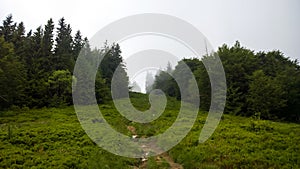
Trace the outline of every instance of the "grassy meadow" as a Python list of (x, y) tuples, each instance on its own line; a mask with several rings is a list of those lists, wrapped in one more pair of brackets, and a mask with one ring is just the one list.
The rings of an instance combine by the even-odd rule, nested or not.
[[(200, 112), (192, 129), (182, 142), (164, 154), (154, 157), (148, 158), (147, 162), (142, 162), (141, 159), (136, 159), (121, 157), (110, 153), (100, 148), (86, 135), (79, 122), (72, 106), (61, 108), (23, 109), (16, 108), (12, 110), (0, 113), (0, 168), (154, 168), (195, 168), (300, 168), (300, 124), (279, 122), (275, 122), (250, 118), (227, 115), (223, 115), (221, 122), (212, 136), (205, 143), (199, 143), (198, 140), (201, 129), (205, 122), (207, 114), (206, 112)], [(128, 130), (128, 126), (132, 126), (139, 137), (148, 137), (162, 133), (175, 121), (180, 105), (175, 99), (168, 98), (167, 107), (165, 111), (158, 119), (146, 124), (141, 124), (132, 122), (123, 117), (117, 112), (112, 103), (101, 105), (99, 107), (105, 118), (113, 128), (122, 133), (128, 135), (132, 135), (132, 132)], [(132, 94), (131, 99), (133, 104), (137, 109), (142, 110), (149, 108), (148, 98), (146, 95)]]

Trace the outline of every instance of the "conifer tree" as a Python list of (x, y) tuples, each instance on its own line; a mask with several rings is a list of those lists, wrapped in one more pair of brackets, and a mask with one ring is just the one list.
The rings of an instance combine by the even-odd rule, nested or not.
[(72, 36), (71, 34), (72, 30), (70, 25), (65, 23), (65, 19), (63, 18), (62, 17), (59, 21), (57, 32), (55, 51), (54, 61), (52, 62), (55, 62), (55, 70), (73, 70), (74, 62), (72, 55), (72, 47), (73, 41)]

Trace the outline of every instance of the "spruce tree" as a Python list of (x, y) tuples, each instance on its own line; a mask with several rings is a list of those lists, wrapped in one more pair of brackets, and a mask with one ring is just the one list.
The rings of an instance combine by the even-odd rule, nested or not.
[(55, 42), (56, 40), (55, 52), (54, 61), (52, 62), (55, 62), (55, 70), (73, 70), (74, 62), (72, 55), (72, 45), (73, 41), (72, 36), (71, 34), (72, 30), (70, 25), (65, 23), (65, 19), (63, 18), (62, 17), (59, 21), (59, 26), (57, 29), (57, 36)]
[(16, 27), (16, 23), (13, 23), (13, 18), (11, 14), (6, 17), (7, 18), (3, 21), (3, 25), (0, 28), (0, 36), (3, 36), (5, 41), (8, 42), (13, 42), (13, 38)]
[(48, 23), (44, 26), (44, 30), (41, 45), (41, 51), (42, 63), (42, 67), (47, 73), (48, 71), (48, 75), (51, 74), (54, 68), (52, 67), (56, 64), (52, 62), (53, 56), (53, 50), (52, 52), (53, 46), (53, 39), (54, 35), (53, 34), (54, 28), (54, 24), (52, 19), (51, 18), (46, 22)]

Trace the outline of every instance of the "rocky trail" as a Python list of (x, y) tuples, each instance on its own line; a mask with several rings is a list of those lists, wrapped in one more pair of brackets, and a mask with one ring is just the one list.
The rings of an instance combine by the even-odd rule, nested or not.
[[(163, 153), (159, 155), (155, 156), (155, 159), (157, 163), (163, 163), (163, 159), (170, 165), (170, 169), (183, 169), (183, 166), (177, 163), (175, 163), (171, 156), (166, 152)], [(145, 158), (141, 159), (141, 164), (137, 167), (133, 167), (136, 169), (143, 169), (147, 168), (147, 164), (148, 160), (147, 157), (143, 157)], [(151, 149), (158, 152), (159, 148), (159, 147), (154, 144), (156, 143), (151, 143), (151, 145), (144, 145), (146, 146), (142, 148), (146, 150), (149, 146), (149, 152)], [(133, 137), (138, 137), (137, 132), (136, 134), (136, 129), (132, 126), (127, 126), (127, 129), (132, 133)]]

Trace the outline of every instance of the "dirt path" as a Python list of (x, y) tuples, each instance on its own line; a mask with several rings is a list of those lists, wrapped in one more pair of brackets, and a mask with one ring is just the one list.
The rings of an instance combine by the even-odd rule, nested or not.
[[(174, 162), (174, 161), (171, 157), (167, 152), (165, 152), (155, 157), (157, 163), (161, 163), (163, 162), (162, 158), (163, 159), (167, 162), (169, 163), (171, 169), (183, 169), (183, 166), (179, 164)], [(159, 147), (156, 146), (155, 143), (151, 143), (151, 145), (144, 145), (147, 147), (143, 149), (147, 149), (148, 146), (149, 148), (149, 152), (151, 148), (152, 149), (153, 149), (158, 152), (160, 152), (156, 150), (159, 150)], [(134, 167), (135, 169), (140, 168), (138, 169), (143, 169), (147, 168), (147, 161), (148, 160), (144, 161), (137, 167)], [(133, 135), (137, 135), (136, 130), (133, 126), (127, 126), (127, 128)]]

